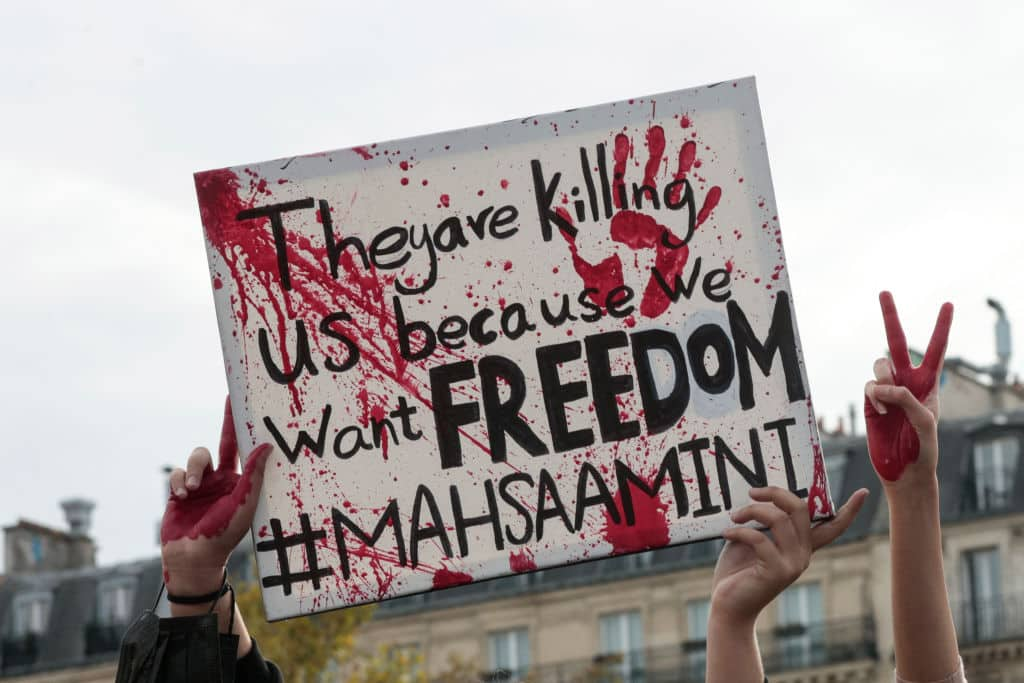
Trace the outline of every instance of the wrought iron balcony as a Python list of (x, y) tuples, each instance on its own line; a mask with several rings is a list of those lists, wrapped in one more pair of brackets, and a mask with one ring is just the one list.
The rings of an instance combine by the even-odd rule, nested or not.
[(1000, 597), (984, 601), (965, 601), (953, 606), (953, 613), (957, 626), (959, 645), (963, 647), (1004, 640), (1024, 638), (1024, 595), (1000, 596)]
[[(683, 683), (705, 681), (706, 645), (704, 640), (693, 640), (674, 646), (653, 648), (617, 655), (605, 655), (585, 660), (568, 661), (531, 668), (525, 676), (516, 676), (508, 672), (489, 672), (481, 675), (481, 680), (533, 683)], [(788, 626), (762, 633), (758, 637), (765, 668), (768, 673), (877, 659), (874, 624), (872, 617), (865, 617), (806, 625)]]

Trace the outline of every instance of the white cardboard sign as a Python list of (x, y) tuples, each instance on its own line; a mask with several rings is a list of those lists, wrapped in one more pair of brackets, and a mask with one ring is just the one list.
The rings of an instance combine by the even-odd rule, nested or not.
[(715, 537), (730, 524), (728, 510), (745, 504), (752, 484), (787, 486), (806, 498), (815, 519), (832, 515), (793, 307), (753, 78), (428, 136), (198, 173), (196, 180), (230, 390), (240, 444), (274, 443), (253, 531), (268, 618), (279, 619), (521, 572)]

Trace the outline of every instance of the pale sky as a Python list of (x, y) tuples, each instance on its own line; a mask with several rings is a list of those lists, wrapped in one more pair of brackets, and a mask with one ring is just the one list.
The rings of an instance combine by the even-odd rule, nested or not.
[[(0, 197), (5, 285), (0, 290), (3, 463), (0, 525), (21, 517), (64, 527), (58, 500), (81, 495), (97, 501), (93, 527), (102, 564), (157, 554), (155, 528), (164, 503), (162, 464), (183, 463), (194, 446), (216, 441), (226, 387), (192, 174), (200, 170), (463, 127), (755, 75), (758, 87), (796, 310), (816, 410), (832, 424), (858, 397), (884, 342), (876, 295), (881, 287), (894, 291), (911, 344), (924, 347), (941, 301), (952, 300), (958, 309), (948, 352), (983, 364), (994, 361), (993, 315), (983, 301), (991, 295), (1005, 303), (1018, 340), (1024, 338), (1024, 228), (1020, 216), (1024, 182), (1023, 5), (1019, 3), (885, 2), (509, 2), (273, 2), (78, 3), (0, 3)], [(1024, 344), (1017, 342), (1011, 370), (1024, 372)]]

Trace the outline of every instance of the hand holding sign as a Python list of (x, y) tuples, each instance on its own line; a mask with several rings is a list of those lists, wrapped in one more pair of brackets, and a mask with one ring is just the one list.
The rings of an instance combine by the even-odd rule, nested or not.
[(190, 457), (186, 469), (179, 468), (172, 472), (170, 480), (171, 495), (164, 514), (161, 530), (162, 555), (165, 581), (170, 592), (183, 595), (202, 595), (216, 589), (221, 583), (227, 558), (252, 524), (267, 459), (272, 448), (268, 443), (257, 446), (247, 458), (243, 472), (237, 474), (238, 450), (229, 399), (226, 403), (217, 467), (213, 470), (210, 452), (204, 448), (197, 448)]
[(953, 305), (947, 302), (942, 306), (922, 364), (915, 368), (911, 364), (908, 348), (892, 296), (889, 292), (881, 292), (880, 301), (891, 360), (880, 358), (874, 364), (875, 379), (865, 385), (865, 414), (869, 452), (874, 467), (884, 484), (888, 486), (901, 479), (908, 466), (918, 463), (910, 472), (934, 477), (938, 454), (937, 438), (938, 402), (938, 379), (941, 371), (953, 314)]
[(728, 529), (722, 532), (727, 541), (721, 553), (714, 573), (707, 642), (707, 679), (709, 683), (763, 680), (763, 671), (754, 633), (754, 626), (760, 612), (805, 571), (814, 552), (835, 540), (849, 527), (863, 505), (868, 493), (865, 488), (855, 492), (834, 519), (815, 528), (811, 527), (806, 503), (793, 493), (778, 487), (751, 488), (750, 496), (756, 502), (732, 513), (732, 520), (737, 523), (756, 522), (770, 530), (770, 536), (762, 531), (744, 527)]
[(856, 491), (831, 521), (812, 528), (806, 502), (791, 492), (779, 487), (750, 488), (750, 498), (757, 502), (735, 511), (731, 516), (733, 522), (740, 524), (755, 522), (769, 530), (771, 537), (757, 529), (742, 527), (727, 529), (722, 534), (727, 542), (720, 555), (713, 578), (712, 603), (714, 609), (738, 621), (755, 620), (760, 611), (784, 589), (799, 577), (807, 567), (814, 552), (834, 541), (848, 528), (862, 507), (868, 493), (867, 488)]

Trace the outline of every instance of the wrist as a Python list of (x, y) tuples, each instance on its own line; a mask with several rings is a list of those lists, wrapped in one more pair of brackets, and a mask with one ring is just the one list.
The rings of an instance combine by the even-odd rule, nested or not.
[(752, 612), (748, 610), (739, 609), (712, 599), (710, 607), (708, 628), (710, 633), (713, 627), (717, 627), (724, 631), (737, 634), (748, 632), (753, 634), (759, 611)]
[(883, 486), (891, 513), (897, 511), (920, 509), (930, 509), (937, 506), (939, 498), (939, 485), (936, 473), (933, 471), (918, 473), (908, 470), (898, 481), (884, 482)]
[(218, 590), (224, 582), (226, 566), (222, 565), (218, 567), (184, 569), (176, 567), (170, 567), (164, 566), (164, 581), (168, 593), (188, 597), (205, 595)]

